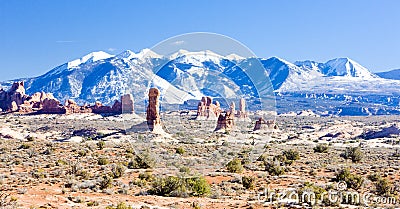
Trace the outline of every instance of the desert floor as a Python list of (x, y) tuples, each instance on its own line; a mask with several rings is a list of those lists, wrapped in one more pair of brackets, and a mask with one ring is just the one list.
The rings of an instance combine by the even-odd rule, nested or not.
[[(378, 131), (400, 122), (400, 118), (395, 116), (341, 117), (275, 117), (279, 130), (266, 130), (253, 132), (254, 122), (237, 121), (237, 129), (229, 131), (213, 132), (216, 121), (204, 121), (194, 120), (192, 114), (180, 116), (177, 112), (163, 115), (165, 134), (157, 135), (147, 131), (143, 117), (135, 115), (103, 116), (90, 114), (70, 115), (23, 115), (9, 114), (0, 116), (0, 208), (107, 208), (123, 208), (123, 204), (136, 208), (306, 208), (311, 205), (306, 201), (290, 203), (287, 199), (275, 196), (270, 200), (264, 196), (293, 191), (301, 195), (306, 189), (318, 193), (322, 191), (338, 190), (336, 177), (342, 170), (347, 168), (351, 174), (345, 181), (354, 185), (348, 185), (342, 192), (349, 191), (361, 194), (371, 194), (367, 204), (371, 207), (395, 208), (400, 206), (399, 186), (400, 182), (400, 155), (399, 134), (368, 140), (362, 138), (363, 134), (369, 131)], [(160, 180), (169, 176), (177, 177), (181, 183), (186, 179), (205, 179), (210, 190), (203, 194), (194, 192), (193, 188), (182, 186), (167, 194), (154, 193), (156, 187), (161, 185)], [(327, 203), (325, 197), (325, 202), (316, 203), (316, 207), (349, 208), (364, 207), (365, 203), (333, 202)], [(361, 156), (359, 160), (346, 159), (343, 155), (349, 147), (358, 147)], [(298, 153), (296, 159), (282, 158), (285, 153)], [(232, 171), (227, 165), (231, 161), (240, 162)], [(395, 198), (396, 202), (383, 202), (382, 196)], [(319, 152), (314, 148), (323, 143), (327, 150)], [(383, 194), (380, 185), (387, 182), (387, 193)], [(250, 179), (250, 183), (246, 184), (243, 178)], [(353, 179), (362, 179), (361, 183)]]

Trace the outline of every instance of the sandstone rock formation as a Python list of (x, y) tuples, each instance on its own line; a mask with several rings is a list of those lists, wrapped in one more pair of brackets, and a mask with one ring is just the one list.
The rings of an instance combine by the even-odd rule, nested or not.
[(214, 119), (218, 118), (218, 117), (221, 112), (220, 105), (218, 101), (214, 102), (216, 103), (214, 105), (211, 97), (202, 97), (202, 100), (199, 102), (197, 110), (197, 119)]
[(120, 103), (117, 99), (114, 103), (114, 105), (110, 107), (111, 106), (106, 106), (102, 104), (100, 103), (102, 102), (96, 102), (94, 106), (90, 106), (89, 108), (91, 109), (93, 113), (100, 114), (121, 114), (122, 110), (121, 105), (121, 101)]
[(52, 99), (46, 98), (42, 103), (42, 107), (38, 112), (38, 113), (45, 114), (64, 114), (66, 113), (66, 109), (62, 106), (58, 100), (54, 99)]
[(247, 118), (248, 116), (247, 117), (246, 107), (245, 99), (243, 98), (241, 98), (239, 104), (239, 109), (237, 113), (237, 117), (240, 118)]
[(370, 131), (362, 135), (364, 139), (372, 139), (379, 138), (390, 137), (394, 135), (400, 135), (400, 131), (399, 127), (395, 124), (389, 127), (383, 128), (382, 130), (376, 131)]
[(274, 130), (278, 129), (278, 127), (275, 122), (274, 120), (264, 120), (264, 119), (260, 117), (256, 122), (255, 126), (253, 130), (253, 131), (262, 130)]
[(128, 112), (133, 113), (134, 108), (133, 103), (133, 99), (132, 95), (128, 94), (121, 97), (121, 102), (116, 101), (112, 107), (108, 106), (105, 106), (98, 102), (97, 101), (95, 105), (91, 106), (88, 105), (80, 106), (77, 103), (70, 99), (66, 101), (64, 106), (56, 99), (54, 97), (51, 93), (39, 92), (35, 93), (30, 96), (25, 94), (24, 81), (13, 83), (12, 87), (7, 91), (0, 89), (0, 107), (1, 111), (27, 113), (50, 114), (62, 114), (85, 113), (112, 114), (122, 114), (122, 101), (125, 104), (124, 109)]
[(80, 106), (74, 101), (72, 99), (68, 99), (67, 101), (66, 99), (64, 106), (66, 110), (66, 114), (82, 113), (85, 112), (90, 112), (92, 111), (88, 108), (84, 108), (88, 106), (85, 105), (83, 106)]
[(235, 107), (235, 103), (232, 101), (230, 105), (230, 112), (235, 115), (236, 113)]
[(220, 113), (217, 121), (217, 125), (215, 129), (215, 131), (223, 130), (228, 131), (233, 129), (234, 125), (234, 114), (232, 112), (228, 111), (228, 112), (225, 111)]
[(163, 132), (161, 122), (159, 111), (159, 99), (160, 93), (158, 89), (156, 88), (151, 88), (148, 93), (149, 99), (147, 108), (146, 113), (146, 117), (147, 123), (149, 130), (155, 133), (161, 133)]
[(124, 114), (130, 114), (134, 113), (134, 100), (132, 94), (128, 94), (121, 96), (121, 105), (122, 111), (120, 111)]
[(17, 111), (19, 106), (20, 105), (24, 103), (24, 102), (28, 97), (25, 93), (24, 82), (22, 81), (20, 82), (14, 82), (10, 89), (7, 91), (2, 90), (4, 89), (0, 89), (0, 108), (4, 111)]

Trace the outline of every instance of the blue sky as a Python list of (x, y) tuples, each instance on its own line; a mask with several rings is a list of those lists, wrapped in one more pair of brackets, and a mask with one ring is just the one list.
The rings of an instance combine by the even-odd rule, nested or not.
[(207, 0), (193, 1), (162, 0), (158, 1), (86, 0), (35, 0), (0, 0), (0, 62), (1, 80), (38, 76), (59, 65), (94, 51), (102, 50), (115, 55), (127, 49), (138, 51), (143, 48), (149, 48), (167, 38), (188, 32), (212, 32), (229, 36), (241, 42), (252, 50), (257, 56), (266, 57), (277, 56), (292, 62), (299, 60), (313, 60), (323, 62), (336, 57), (349, 57), (374, 72), (400, 68), (400, 1), (392, 0), (371, 1), (367, 0), (357, 0), (349, 1), (341, 0), (329, 1), (305, 0), (291, 1), (287, 0), (265, 1), (211, 1)]

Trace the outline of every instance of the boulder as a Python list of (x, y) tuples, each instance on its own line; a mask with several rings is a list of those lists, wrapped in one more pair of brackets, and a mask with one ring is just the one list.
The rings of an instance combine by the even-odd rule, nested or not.
[(217, 122), (217, 127), (216, 125), (215, 131), (223, 130), (228, 131), (233, 129), (234, 127), (234, 115), (232, 112), (228, 111), (229, 112), (224, 111), (219, 114)]

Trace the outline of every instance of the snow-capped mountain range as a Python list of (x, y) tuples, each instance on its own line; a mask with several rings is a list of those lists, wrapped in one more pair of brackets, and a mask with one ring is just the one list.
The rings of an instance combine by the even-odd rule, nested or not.
[[(50, 92), (61, 101), (71, 98), (81, 103), (85, 102), (92, 103), (98, 100), (108, 105), (118, 98), (123, 94), (128, 92), (134, 95), (136, 103), (142, 103), (147, 97), (147, 88), (154, 86), (160, 89), (163, 103), (174, 104), (181, 104), (188, 100), (199, 99), (204, 95), (222, 98), (235, 99), (239, 97), (253, 98), (270, 93), (274, 94), (278, 97), (286, 96), (291, 97), (318, 98), (322, 95), (326, 99), (343, 97), (337, 95), (345, 95), (354, 98), (361, 96), (365, 98), (372, 95), (385, 96), (390, 97), (391, 104), (397, 104), (400, 86), (400, 81), (392, 79), (398, 78), (398, 73), (386, 74), (375, 74), (356, 62), (348, 58), (336, 58), (323, 63), (311, 61), (299, 61), (292, 63), (280, 58), (272, 57), (267, 59), (254, 57), (244, 58), (234, 54), (222, 56), (210, 51), (191, 52), (180, 50), (172, 55), (162, 56), (148, 49), (144, 49), (137, 53), (128, 50), (116, 55), (112, 55), (102, 51), (94, 52), (56, 67), (45, 74), (37, 77), (24, 79), (27, 93), (31, 94), (39, 91)], [(258, 64), (262, 65), (264, 69), (260, 71), (252, 71), (250, 67)], [(6, 88), (13, 81), (5, 81), (0, 84)], [(343, 101), (348, 102), (348, 97), (344, 97)]]

